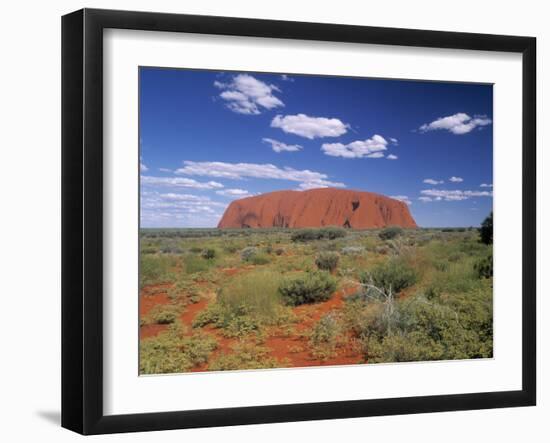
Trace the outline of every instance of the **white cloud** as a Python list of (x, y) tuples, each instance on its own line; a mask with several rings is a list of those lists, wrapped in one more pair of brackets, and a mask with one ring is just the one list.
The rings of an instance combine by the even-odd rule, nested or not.
[(284, 116), (280, 115), (275, 116), (271, 123), (271, 127), (282, 129), (285, 133), (289, 133), (301, 136), (310, 139), (326, 137), (336, 137), (345, 134), (349, 126), (336, 118), (313, 117), (303, 114), (289, 115)]
[(463, 182), (463, 178), (454, 176), (453, 176), (449, 178), (449, 181), (454, 183), (458, 183)]
[(199, 182), (193, 179), (180, 177), (163, 177), (145, 176), (141, 176), (141, 184), (145, 185), (167, 187), (173, 187), (180, 188), (178, 187), (197, 189), (217, 189), (225, 187), (220, 183), (214, 181), (204, 182)]
[(326, 155), (347, 158), (379, 158), (384, 157), (383, 151), (387, 150), (388, 141), (376, 133), (372, 138), (364, 140), (355, 141), (348, 144), (336, 143), (324, 143), (321, 148)]
[(248, 197), (253, 195), (246, 190), (237, 188), (233, 188), (231, 189), (227, 189), (216, 191), (216, 194), (221, 195), (226, 197), (241, 198)]
[(158, 168), (159, 171), (167, 173), (171, 173), (172, 171), (171, 169), (165, 168)]
[(430, 123), (423, 124), (418, 130), (423, 133), (435, 130), (446, 130), (456, 135), (460, 135), (468, 133), (477, 127), (481, 128), (492, 123), (492, 120), (483, 115), (476, 115), (472, 118), (467, 113), (457, 113), (450, 116), (438, 118)]
[(434, 179), (428, 178), (426, 179), (424, 179), (423, 182), (424, 183), (428, 184), (433, 185), (443, 184), (445, 182), (442, 180), (439, 181)]
[[(426, 190), (422, 190), (421, 193), (423, 196), (432, 198), (433, 200), (458, 201), (466, 200), (473, 197), (492, 197), (493, 193), (489, 191), (473, 191), (469, 190), (465, 191), (459, 190), (451, 190), (431, 189)], [(421, 201), (430, 201), (425, 199), (424, 199)], [(419, 199), (423, 199), (420, 196)]]
[(389, 139), (392, 144), (394, 145), (398, 145), (398, 140), (396, 138), (390, 137)]
[(289, 75), (283, 74), (282, 73), (281, 78), (283, 81), (294, 82), (294, 78), (287, 76)]
[(262, 141), (266, 143), (270, 144), (273, 150), (274, 151), (278, 153), (285, 151), (292, 152), (301, 150), (303, 147), (300, 145), (294, 144), (296, 145), (291, 145), (269, 138), (263, 138)]
[(225, 83), (218, 81), (214, 81), (214, 86), (224, 91), (219, 94), (221, 98), (227, 101), (227, 107), (234, 112), (242, 114), (255, 115), (261, 113), (261, 109), (271, 109), (284, 106), (284, 104), (280, 99), (273, 95), (273, 91), (281, 92), (277, 86), (267, 84), (259, 80), (248, 74), (239, 74), (234, 76), (231, 82)]
[(141, 157), (140, 158), (140, 172), (144, 172), (148, 171), (148, 167), (144, 164)]
[(489, 184), (483, 183), (479, 185), (481, 186), (480, 187), (484, 188), (493, 187), (493, 184)]
[(298, 170), (288, 167), (281, 168), (272, 164), (238, 163), (216, 162), (204, 162), (184, 161), (184, 167), (176, 170), (176, 174), (206, 176), (236, 180), (247, 178), (272, 179), (300, 182), (300, 188), (304, 190), (303, 186), (316, 185), (313, 187), (345, 187), (344, 183), (329, 181), (327, 174), (309, 170)]
[(386, 158), (389, 160), (397, 160), (398, 158), (399, 157), (393, 154), (389, 154)]
[(197, 227), (214, 226), (216, 225), (227, 206), (227, 203), (216, 202), (205, 196), (201, 196), (190, 194), (181, 194), (173, 192), (165, 193), (141, 191), (141, 222), (142, 226), (157, 226), (161, 227), (182, 226), (193, 226)]
[(405, 203), (408, 205), (412, 205), (412, 201), (410, 200), (408, 196), (402, 195), (394, 195), (396, 196), (391, 196), (389, 197)]
[(431, 202), (432, 200), (432, 198), (427, 196), (420, 196), (419, 198), (418, 196), (418, 200), (422, 201), (423, 202)]

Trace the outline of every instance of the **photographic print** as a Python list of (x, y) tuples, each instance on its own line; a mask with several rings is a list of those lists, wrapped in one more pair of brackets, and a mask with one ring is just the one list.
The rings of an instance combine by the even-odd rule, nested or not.
[(139, 171), (140, 179), (139, 366), (141, 375), (214, 371), (266, 369), (493, 358), (493, 85), (487, 84), (268, 73), (139, 67)]

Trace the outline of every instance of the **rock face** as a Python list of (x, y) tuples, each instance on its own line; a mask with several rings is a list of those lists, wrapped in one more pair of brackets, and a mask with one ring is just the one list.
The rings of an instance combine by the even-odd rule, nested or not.
[(416, 228), (417, 226), (406, 204), (400, 201), (378, 194), (367, 192), (329, 188), (323, 188), (304, 191), (278, 191), (241, 199), (233, 201), (226, 210), (219, 223), (217, 228), (261, 228), (278, 227), (299, 228), (308, 227), (339, 226), (358, 229), (373, 228), (382, 228), (388, 226), (399, 226), (405, 228)]

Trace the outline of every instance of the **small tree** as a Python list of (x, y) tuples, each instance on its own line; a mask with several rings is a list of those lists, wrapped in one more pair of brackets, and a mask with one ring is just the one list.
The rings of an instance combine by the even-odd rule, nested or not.
[(486, 217), (484, 221), (483, 221), (479, 230), (480, 234), (480, 241), (485, 244), (490, 245), (488, 244), (493, 244), (493, 212), (491, 211), (490, 215)]

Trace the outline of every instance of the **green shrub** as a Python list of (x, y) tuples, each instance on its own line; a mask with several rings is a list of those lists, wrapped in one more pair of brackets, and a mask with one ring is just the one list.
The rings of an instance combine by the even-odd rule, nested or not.
[(416, 271), (411, 267), (401, 260), (390, 260), (382, 264), (376, 266), (369, 271), (361, 274), (360, 278), (361, 284), (371, 284), (387, 292), (391, 289), (395, 295), (397, 294), (406, 288), (411, 286), (416, 283), (418, 277)]
[(488, 245), (493, 243), (493, 212), (491, 211), (490, 215), (486, 217), (482, 224), (480, 230), (479, 228), (480, 238), (481, 242)]
[(265, 254), (257, 254), (252, 256), (249, 260), (250, 263), (256, 265), (262, 265), (266, 264), (270, 262), (270, 257)]
[(215, 360), (208, 365), (208, 370), (213, 371), (236, 370), (278, 368), (288, 366), (288, 362), (284, 361), (279, 361), (269, 355), (269, 349), (259, 346), (255, 343), (245, 342), (240, 342), (232, 346), (232, 353), (228, 354), (222, 354)]
[(187, 372), (195, 366), (206, 362), (211, 352), (217, 348), (217, 342), (212, 336), (202, 333), (196, 333), (190, 336), (185, 336), (185, 330), (180, 323), (174, 323), (169, 326), (168, 330), (154, 337), (140, 340), (139, 365), (141, 374), (159, 374), (166, 373)]
[(279, 290), (284, 302), (288, 305), (294, 306), (306, 303), (314, 303), (328, 300), (337, 287), (336, 281), (329, 273), (321, 271), (316, 271), (312, 272), (307, 272), (298, 276), (288, 278), (282, 281)]
[(243, 248), (240, 254), (243, 261), (250, 261), (254, 256), (258, 254), (258, 248), (251, 246), (250, 246)]
[(489, 278), (493, 277), (493, 257), (492, 253), (487, 256), (477, 261), (474, 265), (474, 269), (477, 274), (480, 278)]
[(207, 248), (201, 251), (201, 257), (208, 260), (214, 259), (216, 256), (216, 250), (211, 248)]
[(328, 313), (323, 316), (313, 327), (311, 332), (309, 341), (312, 351), (313, 356), (322, 360), (330, 358), (334, 355), (342, 333), (341, 325), (334, 313)]
[(331, 226), (329, 227), (322, 228), (320, 229), (321, 237), (319, 238), (325, 238), (331, 240), (344, 237), (348, 234), (344, 228)]
[(317, 240), (320, 238), (320, 231), (316, 229), (310, 229), (312, 228), (308, 229), (301, 229), (293, 232), (291, 236), (291, 240), (294, 242), (304, 242), (308, 241)]
[(391, 226), (383, 229), (379, 234), (379, 238), (383, 240), (389, 240), (397, 237), (398, 236), (402, 235), (403, 231), (403, 229), (399, 227), (395, 226)]
[(327, 271), (332, 272), (337, 268), (340, 257), (338, 253), (334, 252), (326, 251), (328, 252), (322, 252), (318, 254), (315, 260), (315, 264), (317, 265), (318, 269)]
[(333, 240), (339, 238), (345, 237), (348, 234), (344, 228), (334, 227), (319, 228), (321, 229), (310, 228), (302, 229), (294, 231), (291, 236), (291, 240), (294, 242), (304, 242), (323, 239)]

